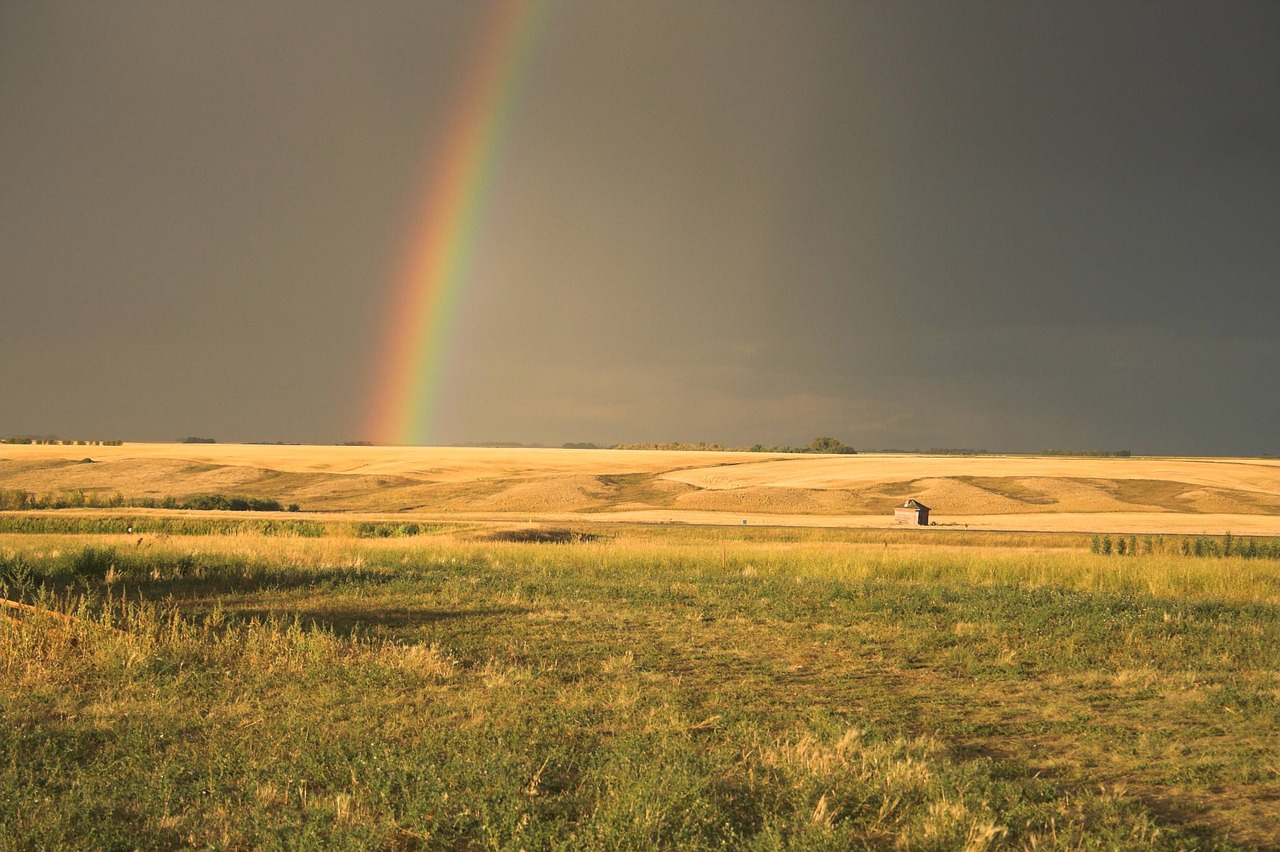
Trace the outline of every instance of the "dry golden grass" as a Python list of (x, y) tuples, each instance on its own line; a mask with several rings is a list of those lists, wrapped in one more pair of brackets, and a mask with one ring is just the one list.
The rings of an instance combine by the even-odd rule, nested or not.
[(119, 447), (7, 445), (0, 449), (0, 471), (5, 487), (43, 493), (118, 491), (127, 498), (223, 493), (272, 498), (311, 510), (480, 518), (516, 517), (544, 521), (588, 520), (875, 527), (889, 524), (892, 506), (912, 496), (933, 507), (937, 525), (978, 529), (1070, 530), (1280, 535), (1280, 460), (1261, 459), (867, 455), (823, 456), (744, 453), (534, 449), (355, 447), (206, 444), (127, 444)]

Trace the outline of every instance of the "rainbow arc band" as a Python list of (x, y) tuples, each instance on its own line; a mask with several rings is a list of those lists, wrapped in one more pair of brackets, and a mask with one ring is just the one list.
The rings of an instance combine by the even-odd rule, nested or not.
[(390, 300), (383, 351), (379, 358), (365, 431), (376, 443), (400, 445), (426, 444), (432, 439), (451, 342), (452, 332), (482, 234), (483, 219), (510, 126), (551, 9), (547, 0), (505, 0), (485, 5), (487, 15), (443, 142), (438, 146)]

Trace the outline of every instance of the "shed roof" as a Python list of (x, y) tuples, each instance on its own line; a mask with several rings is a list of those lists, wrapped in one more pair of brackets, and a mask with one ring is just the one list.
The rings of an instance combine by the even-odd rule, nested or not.
[(906, 501), (901, 508), (909, 508), (928, 511), (930, 507), (923, 504), (913, 498)]

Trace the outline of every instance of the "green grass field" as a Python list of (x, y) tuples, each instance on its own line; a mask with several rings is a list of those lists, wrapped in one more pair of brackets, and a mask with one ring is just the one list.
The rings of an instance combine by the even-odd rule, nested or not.
[(1259, 848), (1280, 846), (1280, 567), (1274, 559), (1152, 553), (1121, 557), (1090, 554), (1090, 538), (1078, 535), (605, 527), (548, 536), (453, 524), (383, 532), (344, 522), (287, 528), (173, 527), (125, 534), (89, 524), (57, 529), (6, 519), (0, 592), (37, 609), (5, 608), (0, 627), (0, 848), (222, 848), (701, 849)]

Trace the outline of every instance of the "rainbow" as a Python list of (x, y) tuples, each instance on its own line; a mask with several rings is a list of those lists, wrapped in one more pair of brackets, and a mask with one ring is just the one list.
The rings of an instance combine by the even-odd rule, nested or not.
[(472, 266), (486, 206), (509, 125), (547, 17), (547, 0), (507, 0), (485, 5), (489, 12), (443, 143), (433, 148), (438, 152), (428, 176), (416, 220), (393, 289), (382, 352), (379, 358), (365, 432), (378, 444), (426, 444), (432, 437), (453, 326)]

